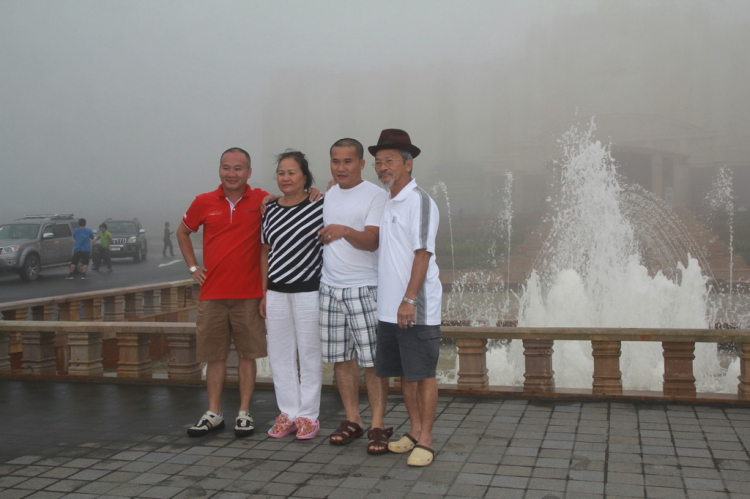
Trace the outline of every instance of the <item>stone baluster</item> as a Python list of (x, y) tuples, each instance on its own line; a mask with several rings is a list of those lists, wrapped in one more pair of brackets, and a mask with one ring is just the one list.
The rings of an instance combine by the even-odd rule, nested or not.
[(148, 378), (152, 377), (152, 365), (149, 354), (150, 346), (150, 334), (127, 333), (119, 332), (116, 333), (119, 356), (118, 367), (117, 371), (118, 377), (123, 377)]
[(621, 341), (591, 341), (592, 347), (592, 353), (594, 361), (593, 387), (593, 393), (603, 395), (622, 395), (622, 377), (620, 369)]
[(81, 304), (77, 301), (71, 301), (69, 302), (63, 302), (58, 304), (58, 320), (63, 321), (79, 321), (80, 319)]
[(696, 394), (695, 379), (693, 375), (693, 365), (695, 345), (694, 342), (662, 342), (664, 363), (664, 376), (663, 392), (665, 397), (678, 397), (695, 398)]
[(70, 357), (68, 373), (75, 376), (103, 376), (102, 350), (102, 344), (103, 332), (68, 332), (68, 338), (70, 353)]
[(185, 333), (167, 333), (170, 355), (168, 374), (169, 379), (201, 379), (202, 375), (200, 364), (197, 360), (196, 338), (195, 334)]
[(457, 339), (456, 342), (459, 359), (459, 363), (457, 387), (460, 389), (485, 389), (489, 386), (488, 371), (486, 364), (487, 339)]
[(9, 347), (10, 343), (10, 332), (4, 331), (0, 331), (0, 374), (10, 374), (12, 370), (11, 367)]
[(191, 286), (181, 286), (175, 289), (177, 301), (177, 307), (181, 309), (177, 314), (177, 322), (189, 322), (189, 311), (184, 309), (193, 305), (194, 301), (191, 296), (192, 288)]
[[(24, 331), (21, 335), (21, 340), (23, 352), (22, 367), (23, 374), (57, 374), (57, 365), (55, 353), (55, 332), (48, 332), (44, 331), (34, 332), (28, 332)], [(54, 315), (54, 305), (44, 305), (31, 308), (31, 320), (40, 321), (51, 320)]]
[(106, 296), (103, 300), (103, 308), (104, 310), (103, 321), (122, 321), (124, 318), (124, 295), (115, 295), (113, 296)]
[(176, 300), (177, 296), (174, 288), (170, 287), (160, 289), (160, 312), (169, 312), (175, 310), (177, 306)]
[(542, 393), (547, 393), (554, 392), (555, 387), (554, 374), (552, 367), (553, 340), (528, 340), (524, 339), (523, 342), (525, 361), (525, 375), (524, 390), (529, 392)]
[(155, 314), (159, 309), (156, 298), (155, 290), (148, 290), (143, 292), (143, 314), (148, 315)]
[(131, 319), (136, 318), (143, 313), (143, 293), (139, 292), (134, 293), (129, 293), (124, 296), (124, 319)]
[(231, 342), (230, 349), (228, 353), (227, 362), (226, 380), (231, 381), (237, 382), (239, 379), (238, 374), (238, 370), (239, 358), (234, 345), (234, 342)]
[(738, 388), (738, 397), (742, 400), (750, 400), (750, 343), (740, 344), (740, 355), (739, 359), (740, 365), (740, 372)]
[(97, 321), (102, 321), (103, 319), (101, 311), (102, 305), (102, 298), (90, 298), (82, 300), (82, 311), (81, 320), (86, 322)]
[[(22, 353), (21, 332), (8, 332), (6, 333), (0, 333), (0, 334), (7, 335), (7, 361), (10, 365), (10, 372), (13, 372), (13, 362), (11, 362), (11, 355), (18, 353)], [(28, 309), (26, 308), (1, 311), (3, 321), (28, 320)], [(4, 365), (2, 353), (0, 353), (0, 365)], [(17, 371), (20, 366), (16, 366)]]

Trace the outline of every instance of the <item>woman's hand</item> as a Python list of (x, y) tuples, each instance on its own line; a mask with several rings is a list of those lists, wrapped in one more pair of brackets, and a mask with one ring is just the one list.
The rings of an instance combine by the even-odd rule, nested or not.
[(261, 316), (265, 319), (266, 317), (266, 298), (267, 297), (263, 296), (260, 302), (259, 307), (259, 312)]

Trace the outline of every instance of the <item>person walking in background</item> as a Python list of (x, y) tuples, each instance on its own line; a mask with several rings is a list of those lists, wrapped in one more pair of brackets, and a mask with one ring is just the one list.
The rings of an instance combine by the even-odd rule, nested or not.
[(170, 253), (170, 256), (174, 257), (173, 244), (172, 246), (171, 235), (175, 232), (170, 230), (170, 222), (165, 222), (163, 238), (164, 245), (163, 246), (163, 257), (167, 257), (167, 249)]
[(276, 179), (283, 196), (267, 205), (263, 219), (261, 239), (263, 245), (261, 263), (264, 286), (267, 290), (261, 304), (261, 315), (266, 318), (268, 333), (268, 350), (279, 414), (268, 434), (277, 439), (295, 432), (298, 439), (315, 438), (320, 428), (319, 417), (322, 377), (321, 344), (318, 329), (319, 288), (322, 263), (322, 247), (318, 240), (318, 232), (323, 226), (323, 199), (311, 202), (308, 193), (313, 181), (305, 155), (298, 151), (286, 151), (277, 157)]
[(411, 143), (410, 137), (405, 131), (397, 129), (382, 130), (377, 145), (367, 148), (375, 158), (374, 166), (380, 180), (391, 193), (384, 209), (380, 227), (378, 271), (378, 334), (376, 360), (376, 374), (383, 377), (401, 377), (402, 391), (410, 422), (410, 430), (399, 440), (388, 444), (389, 451), (399, 453), (411, 452), (406, 463), (411, 466), (428, 466), (434, 459), (432, 431), (436, 411), (438, 394), (436, 372), (439, 353), (442, 289), (435, 257), (435, 241), (439, 223), (439, 214), (436, 204), (412, 177), (413, 160), (422, 151)]
[(380, 221), (387, 194), (383, 189), (362, 179), (362, 171), (365, 165), (363, 145), (355, 139), (345, 138), (334, 143), (329, 152), (331, 173), (336, 184), (327, 193), (323, 211), (324, 228), (320, 232), (320, 241), (324, 246), (320, 296), (320, 333), (323, 346), (323, 360), (334, 364), (336, 382), (346, 413), (346, 418), (329, 438), (332, 445), (345, 445), (364, 434), (359, 407), (359, 366), (363, 368), (372, 418), (367, 453), (380, 454), (388, 452), (387, 444), (393, 428), (384, 429), (384, 414), (388, 388), (388, 379), (375, 376), (375, 356), (377, 332), (377, 253)]
[(82, 272), (81, 279), (87, 279), (86, 275), (91, 252), (91, 242), (94, 238), (93, 230), (86, 227), (87, 222), (85, 218), (80, 218), (78, 222), (78, 227), (73, 230), (73, 236), (75, 241), (73, 255), (70, 265), (69, 272), (69, 276), (65, 278), (72, 281), (77, 266), (80, 262)]
[[(248, 436), (254, 432), (254, 422), (250, 412), (250, 403), (254, 390), (257, 370), (256, 359), (267, 356), (265, 323), (259, 309), (262, 295), (260, 259), (261, 253), (260, 234), (261, 224), (260, 205), (267, 192), (258, 188), (253, 189), (247, 184), (252, 172), (250, 155), (244, 150), (234, 147), (224, 152), (220, 158), (219, 173), (221, 184), (216, 190), (197, 196), (188, 209), (177, 231), (178, 244), (194, 280), (201, 285), (196, 325), (198, 362), (207, 362), (206, 379), (209, 407), (196, 424), (187, 430), (189, 436), (201, 436), (224, 427), (224, 419), (221, 409), (221, 397), (227, 369), (226, 362), (232, 340), (239, 358), (238, 372), (240, 396), (240, 406), (234, 430), (237, 437)], [(199, 266), (190, 236), (203, 225), (203, 249), (204, 267)]]
[(110, 246), (112, 239), (112, 235), (108, 230), (106, 223), (102, 223), (99, 227), (99, 233), (94, 240), (99, 242), (99, 252), (100, 254), (98, 262), (94, 261), (95, 266), (93, 270), (98, 271), (102, 264), (106, 264), (108, 271), (112, 272), (112, 268), (110, 250)]

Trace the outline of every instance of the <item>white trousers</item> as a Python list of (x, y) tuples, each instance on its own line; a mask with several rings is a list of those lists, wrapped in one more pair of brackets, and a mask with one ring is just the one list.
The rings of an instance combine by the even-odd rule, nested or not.
[(293, 421), (298, 417), (305, 417), (313, 421), (318, 420), (322, 385), (322, 358), (320, 334), (318, 329), (319, 299), (318, 291), (298, 293), (282, 293), (268, 290), (266, 297), (266, 321), (269, 358), (278, 408)]

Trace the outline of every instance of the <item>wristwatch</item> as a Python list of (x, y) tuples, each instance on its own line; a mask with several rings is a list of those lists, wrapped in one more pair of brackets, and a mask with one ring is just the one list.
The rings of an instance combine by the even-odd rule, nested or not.
[(416, 306), (418, 302), (416, 301), (418, 300), (413, 300), (405, 296), (404, 296), (402, 300), (403, 301), (412, 305)]
[(189, 270), (191, 274), (191, 275), (199, 269), (199, 267), (197, 266), (191, 266), (190, 268), (189, 266)]

